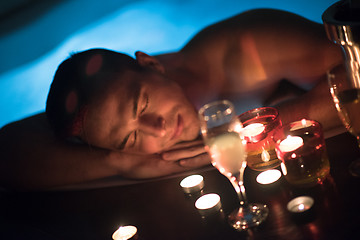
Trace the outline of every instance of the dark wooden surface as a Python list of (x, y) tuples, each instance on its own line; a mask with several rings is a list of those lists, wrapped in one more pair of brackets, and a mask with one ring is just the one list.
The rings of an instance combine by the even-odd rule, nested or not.
[[(247, 169), (245, 175), (246, 179), (245, 184), (249, 200), (253, 202), (262, 202), (269, 206), (270, 212), (267, 220), (258, 227), (245, 232), (237, 232), (227, 225), (225, 216), (237, 206), (236, 194), (226, 178), (219, 174), (215, 169), (201, 172), (204, 178), (205, 184), (204, 193), (216, 193), (220, 195), (223, 208), (223, 212), (203, 218), (195, 208), (194, 203), (198, 196), (186, 196), (178, 183), (187, 175), (125, 186), (120, 186), (86, 190), (47, 192), (15, 193), (4, 192), (0, 193), (0, 239), (76, 239), (80, 240), (101, 239), (111, 239), (112, 233), (121, 225), (135, 225), (138, 229), (138, 239), (170, 239), (279, 239), (290, 240), (315, 239), (360, 239), (360, 178), (353, 178), (346, 169), (350, 162), (360, 156), (360, 152), (353, 137), (346, 133), (328, 139), (326, 143), (331, 166), (331, 176), (321, 185), (310, 188), (302, 189), (289, 186), (284, 178), (271, 186), (261, 186), (255, 182), (256, 173)], [(312, 209), (305, 214), (298, 216), (289, 213), (286, 208), (287, 202), (298, 195), (310, 195), (316, 200)]]

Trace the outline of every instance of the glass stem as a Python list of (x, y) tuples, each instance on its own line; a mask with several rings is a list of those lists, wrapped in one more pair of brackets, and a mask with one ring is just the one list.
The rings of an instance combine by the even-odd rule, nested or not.
[(239, 199), (240, 205), (246, 205), (247, 203), (247, 199), (244, 184), (244, 171), (246, 167), (246, 162), (245, 162), (240, 169), (239, 174), (236, 176), (232, 176), (230, 179), (230, 181), (235, 189), (237, 193)]

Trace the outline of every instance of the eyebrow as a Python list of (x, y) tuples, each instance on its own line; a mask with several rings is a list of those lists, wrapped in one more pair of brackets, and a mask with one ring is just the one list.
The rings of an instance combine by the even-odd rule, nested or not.
[(132, 84), (134, 88), (133, 88), (134, 90), (132, 94), (133, 102), (133, 119), (135, 119), (137, 114), (138, 108), (138, 104), (140, 97), (140, 93), (141, 87), (140, 83), (136, 82), (137, 83)]
[[(130, 92), (131, 90), (130, 97), (131, 95), (130, 99), (132, 99), (133, 103), (133, 119), (135, 119), (137, 114), (138, 108), (138, 104), (140, 96), (141, 88), (141, 84), (137, 81), (133, 81), (129, 86)], [(130, 132), (124, 139), (121, 143), (118, 149), (122, 150), (124, 149), (129, 138), (132, 132)]]

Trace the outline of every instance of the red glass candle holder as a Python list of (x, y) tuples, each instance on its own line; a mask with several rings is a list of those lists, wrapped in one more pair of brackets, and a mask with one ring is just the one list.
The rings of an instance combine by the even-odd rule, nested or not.
[(275, 150), (275, 142), (273, 136), (277, 129), (281, 128), (282, 125), (278, 110), (272, 107), (263, 107), (259, 108), (253, 109), (239, 115), (239, 118), (243, 125), (244, 129), (241, 133), (246, 141), (247, 159), (247, 163), (248, 167), (254, 170), (258, 171), (262, 171), (274, 168), (280, 166), (280, 161), (277, 157)]
[(286, 180), (291, 184), (301, 186), (312, 186), (323, 181), (330, 172), (330, 167), (326, 149), (325, 142), (321, 125), (317, 121), (303, 119), (303, 120), (290, 123), (284, 126), (275, 134), (274, 138), (276, 142), (276, 151), (278, 158), (282, 161), (281, 168)]

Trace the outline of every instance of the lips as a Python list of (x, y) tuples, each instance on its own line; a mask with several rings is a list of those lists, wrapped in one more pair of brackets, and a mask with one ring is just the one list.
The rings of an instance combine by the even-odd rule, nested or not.
[(182, 118), (180, 114), (179, 114), (177, 118), (177, 122), (173, 136), (172, 135), (171, 140), (178, 138), (181, 134), (183, 130), (184, 126), (183, 118)]

